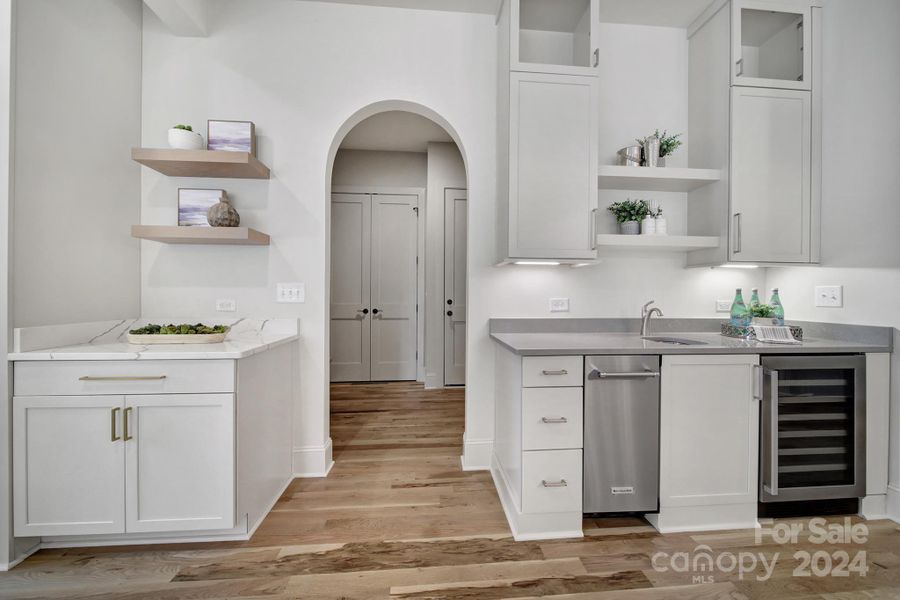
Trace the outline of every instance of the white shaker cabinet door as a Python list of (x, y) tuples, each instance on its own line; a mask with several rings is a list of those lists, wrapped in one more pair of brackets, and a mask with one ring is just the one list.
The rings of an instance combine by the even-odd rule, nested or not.
[(229, 529), (235, 525), (235, 475), (234, 394), (186, 394), (167, 395), (127, 396), (123, 416), (128, 423), (122, 434), (126, 441), (126, 532), (147, 532)]
[(660, 423), (660, 507), (699, 506), (741, 504), (755, 505), (757, 498), (759, 416), (758, 355), (670, 355), (662, 357)]
[(509, 258), (568, 259), (595, 259), (592, 218), (597, 207), (598, 193), (598, 159), (599, 79), (592, 77), (513, 72), (510, 77), (509, 218)]
[(732, 87), (731, 216), (729, 256), (731, 260), (743, 262), (810, 263), (811, 197), (811, 93), (807, 91)]
[(121, 420), (123, 407), (123, 396), (96, 396), (16, 397), (13, 401), (13, 438), (15, 535), (19, 537), (123, 533), (125, 528), (124, 469), (125, 448), (122, 438)]

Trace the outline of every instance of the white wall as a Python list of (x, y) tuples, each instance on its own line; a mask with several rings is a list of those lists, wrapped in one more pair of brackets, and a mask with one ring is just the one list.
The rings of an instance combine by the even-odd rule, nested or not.
[(12, 153), (12, 119), (13, 83), (15, 62), (14, 49), (14, 0), (0, 0), (0, 116), (0, 206), (0, 438), (7, 441), (0, 445), (0, 569), (7, 568), (11, 560), (17, 556), (12, 534), (11, 453), (11, 413), (12, 373), (11, 364), (6, 362), (11, 343), (11, 309), (9, 300), (10, 278), (10, 259), (12, 247), (11, 232), (11, 208), (12, 172), (10, 160)]
[(372, 186), (425, 188), (427, 179), (427, 153), (386, 151), (354, 150), (341, 149), (338, 153), (333, 167), (332, 182), (333, 186)]
[(14, 184), (15, 282), (13, 289), (14, 323), (16, 327), (125, 318), (139, 315), (140, 265), (139, 243), (130, 237), (130, 226), (139, 222), (140, 200), (139, 166), (130, 159), (130, 150), (140, 142), (141, 1), (137, 0), (30, 0), (17, 3)]

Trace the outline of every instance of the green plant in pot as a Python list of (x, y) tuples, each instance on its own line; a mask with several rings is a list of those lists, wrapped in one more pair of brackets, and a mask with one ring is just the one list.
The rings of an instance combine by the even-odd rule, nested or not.
[(764, 325), (771, 325), (775, 316), (775, 309), (771, 306), (767, 304), (757, 304), (749, 307), (753, 324)]
[(607, 208), (615, 216), (616, 220), (619, 225), (620, 233), (627, 235), (636, 235), (640, 233), (640, 222), (647, 217), (650, 211), (650, 207), (646, 200), (633, 200), (629, 199), (624, 201), (614, 203)]

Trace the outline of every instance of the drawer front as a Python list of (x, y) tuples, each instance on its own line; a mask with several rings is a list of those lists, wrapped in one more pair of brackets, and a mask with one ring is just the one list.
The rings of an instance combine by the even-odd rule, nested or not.
[(523, 494), (522, 505), (523, 513), (582, 512), (582, 450), (523, 451)]
[(583, 447), (583, 388), (568, 387), (566, 388), (523, 388), (523, 449), (530, 450), (579, 449)]
[(523, 357), (523, 387), (550, 387), (583, 386), (583, 356), (541, 356), (539, 357)]
[(14, 366), (14, 392), (16, 396), (94, 395), (114, 394), (223, 393), (235, 392), (235, 369), (233, 360), (178, 360), (158, 361), (128, 360), (124, 361), (52, 361), (16, 362)]

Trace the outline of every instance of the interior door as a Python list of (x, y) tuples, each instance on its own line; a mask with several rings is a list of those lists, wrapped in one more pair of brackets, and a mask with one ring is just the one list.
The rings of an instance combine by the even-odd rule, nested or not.
[(444, 236), (445, 252), (444, 270), (445, 276), (445, 317), (444, 340), (444, 385), (465, 385), (466, 311), (467, 191), (447, 189), (445, 193), (445, 232)]
[(125, 505), (124, 501), (125, 451), (122, 439), (121, 419), (123, 406), (123, 396), (15, 397), (13, 401), (13, 445), (15, 536), (40, 536), (123, 533), (125, 529)]
[(809, 91), (732, 87), (732, 144), (731, 205), (730, 258), (736, 262), (810, 262), (811, 176), (811, 96)]
[(148, 532), (228, 529), (234, 526), (235, 469), (234, 394), (170, 394), (127, 396), (124, 404), (128, 428), (123, 427), (126, 451), (126, 478), (125, 482), (126, 532)]
[(331, 382), (366, 381), (370, 379), (371, 316), (370, 312), (371, 266), (370, 254), (371, 242), (371, 196), (367, 194), (333, 194), (332, 200), (331, 280), (330, 355)]
[(417, 227), (417, 195), (404, 195), (374, 194), (372, 198), (371, 221), (371, 381), (416, 380), (416, 355)]

